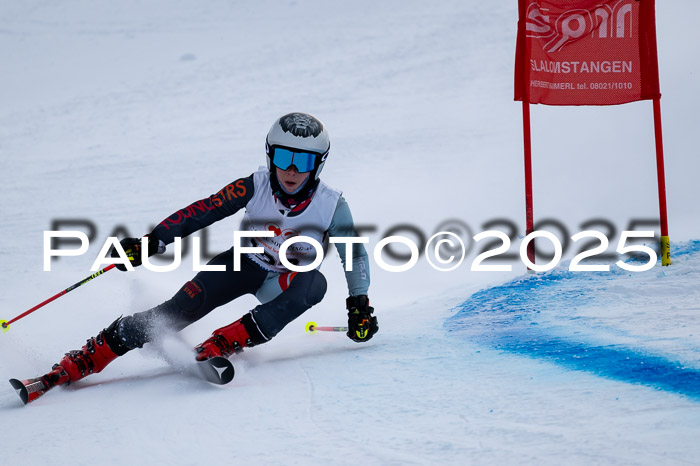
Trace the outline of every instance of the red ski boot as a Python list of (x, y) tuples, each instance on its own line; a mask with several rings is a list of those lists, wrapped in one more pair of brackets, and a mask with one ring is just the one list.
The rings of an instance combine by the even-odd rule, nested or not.
[(195, 348), (197, 361), (202, 361), (219, 356), (226, 358), (233, 354), (241, 351), (246, 347), (252, 347), (265, 342), (268, 340), (258, 328), (250, 313), (237, 321), (224, 327), (218, 329), (213, 332), (211, 337), (196, 347)]
[(99, 373), (111, 362), (120, 355), (114, 352), (104, 340), (104, 332), (102, 332), (95, 337), (88, 339), (86, 344), (79, 350), (75, 350), (71, 351), (64, 356), (54, 368), (54, 372), (60, 367), (63, 371), (56, 383), (58, 385), (77, 381), (92, 373)]
[(33, 401), (55, 386), (67, 384), (81, 379), (87, 375), (100, 372), (112, 361), (130, 350), (121, 341), (118, 337), (118, 325), (121, 318), (114, 322), (95, 337), (88, 339), (86, 344), (79, 350), (69, 351), (58, 363), (53, 366), (52, 371), (38, 378), (24, 380), (10, 379), (11, 384), (25, 404)]

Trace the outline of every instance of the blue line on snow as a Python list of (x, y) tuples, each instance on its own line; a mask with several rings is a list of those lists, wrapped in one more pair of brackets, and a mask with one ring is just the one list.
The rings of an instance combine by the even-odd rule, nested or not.
[[(612, 284), (630, 277), (628, 272), (612, 267), (610, 272), (574, 273), (564, 270), (554, 270), (542, 275), (522, 277), (501, 285), (477, 292), (456, 308), (458, 312), (445, 322), (448, 331), (500, 350), (546, 360), (571, 369), (585, 371), (617, 380), (639, 384), (700, 399), (700, 371), (663, 357), (619, 345), (596, 345), (579, 336), (563, 334), (560, 328), (556, 328), (557, 319), (568, 320), (567, 310), (584, 307), (595, 302), (596, 295)], [(672, 258), (691, 256), (700, 253), (700, 241), (693, 241), (673, 249)], [(547, 324), (541, 325), (546, 312)]]

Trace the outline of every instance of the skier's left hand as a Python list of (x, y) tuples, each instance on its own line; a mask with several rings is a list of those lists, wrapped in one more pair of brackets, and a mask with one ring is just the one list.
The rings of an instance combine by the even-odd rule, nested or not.
[[(142, 262), (141, 239), (137, 238), (123, 238), (120, 242), (121, 247), (127, 255), (133, 267), (141, 266)], [(148, 247), (147, 253), (148, 257), (165, 252), (165, 245), (158, 240), (149, 236)], [(116, 267), (122, 271), (127, 271), (126, 266), (122, 264), (117, 264)], [(111, 252), (111, 257), (120, 257), (114, 247)]]
[(375, 333), (379, 330), (376, 316), (372, 315), (374, 308), (369, 305), (369, 298), (365, 295), (349, 296), (346, 301), (346, 305), (348, 312), (348, 329), (347, 336), (355, 342), (364, 342), (370, 340)]

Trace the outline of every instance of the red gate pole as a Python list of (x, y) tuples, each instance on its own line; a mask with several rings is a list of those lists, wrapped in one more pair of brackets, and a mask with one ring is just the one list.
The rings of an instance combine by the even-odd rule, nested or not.
[[(532, 167), (531, 146), (530, 113), (529, 102), (524, 98), (522, 102), (523, 114), (524, 159), (525, 175), (525, 190), (526, 212), (526, 236), (534, 231), (533, 209)], [(530, 262), (535, 263), (535, 242), (531, 239), (527, 249), (527, 255)]]
[(663, 148), (661, 116), (660, 98), (658, 97), (653, 99), (654, 126), (655, 132), (657, 172), (658, 190), (660, 218), (660, 228), (661, 232), (660, 247), (662, 266), (667, 266), (671, 264), (670, 247), (670, 243), (668, 229), (666, 194)]

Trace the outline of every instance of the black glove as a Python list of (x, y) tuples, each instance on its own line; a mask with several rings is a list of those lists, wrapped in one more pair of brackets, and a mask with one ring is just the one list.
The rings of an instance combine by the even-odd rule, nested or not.
[[(132, 266), (135, 267), (142, 265), (142, 250), (141, 239), (137, 238), (125, 238), (120, 241), (120, 244), (127, 255)], [(160, 241), (155, 238), (149, 237), (148, 246), (148, 257), (165, 252), (165, 247), (160, 247)], [(122, 271), (127, 271), (125, 264), (116, 264), (117, 268)], [(120, 257), (114, 247), (111, 252), (111, 257)]]
[(364, 342), (370, 340), (374, 334), (378, 332), (377, 318), (372, 315), (374, 308), (369, 305), (369, 298), (365, 295), (351, 296), (347, 298), (346, 305), (348, 312), (348, 329), (347, 336), (355, 342)]

